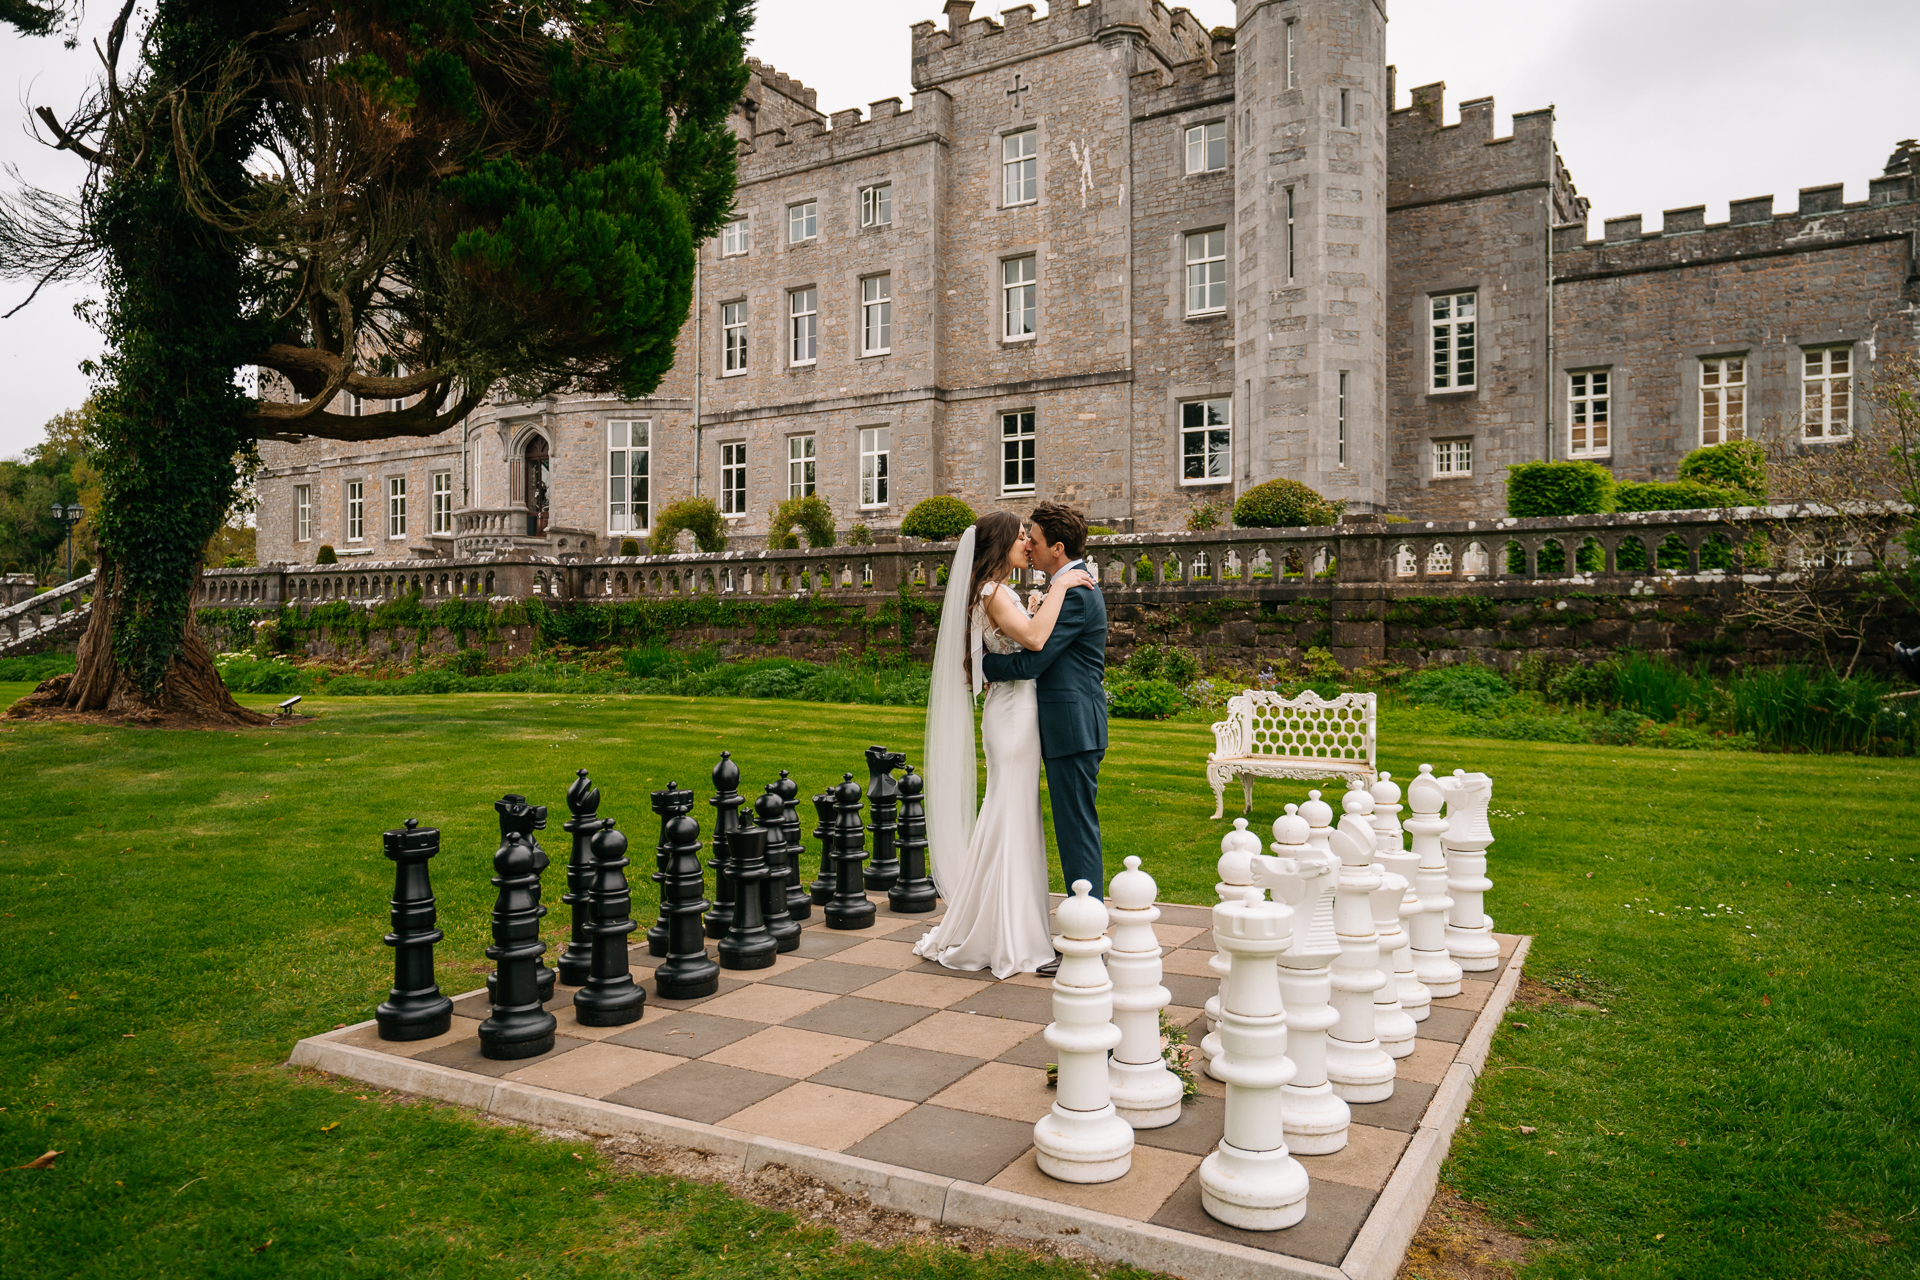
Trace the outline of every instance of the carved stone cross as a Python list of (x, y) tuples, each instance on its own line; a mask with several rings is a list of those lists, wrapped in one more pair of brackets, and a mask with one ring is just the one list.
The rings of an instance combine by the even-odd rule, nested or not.
[(1013, 76), (1010, 85), (1005, 92), (1006, 96), (1012, 100), (1016, 108), (1021, 107), (1023, 100), (1021, 96), (1031, 92), (1031, 86), (1025, 83), (1021, 73), (1016, 72)]

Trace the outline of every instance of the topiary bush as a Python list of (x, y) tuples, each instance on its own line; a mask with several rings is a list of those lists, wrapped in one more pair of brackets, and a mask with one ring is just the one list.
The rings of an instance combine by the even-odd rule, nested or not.
[(638, 557), (641, 553), (641, 548), (638, 540), (631, 537), (621, 539), (618, 554), (623, 557)]
[(957, 537), (976, 521), (975, 513), (964, 501), (950, 496), (937, 496), (924, 499), (913, 507), (901, 524), (901, 533), (906, 536), (937, 542)]
[(93, 572), (94, 566), (88, 557), (82, 556), (74, 561), (72, 569), (72, 576), (77, 579)]
[(710, 553), (722, 552), (726, 546), (725, 522), (717, 506), (709, 497), (679, 499), (662, 510), (648, 541), (654, 555), (672, 554), (679, 531), (684, 529), (693, 533), (699, 551)]
[(1229, 505), (1223, 500), (1208, 499), (1197, 502), (1191, 506), (1186, 518), (1185, 527), (1190, 531), (1209, 531), (1221, 528), (1226, 522), (1230, 513)]
[(1107, 692), (1110, 714), (1121, 718), (1164, 719), (1180, 710), (1183, 700), (1179, 689), (1168, 681), (1157, 679), (1124, 678), (1109, 685)]
[(329, 544), (321, 544), (317, 550), (315, 561), (315, 565), (330, 565), (338, 563), (334, 548)]
[(1246, 491), (1233, 506), (1232, 515), (1233, 523), (1242, 528), (1285, 528), (1337, 524), (1345, 506), (1345, 502), (1331, 502), (1298, 481), (1282, 478), (1266, 482)]
[(1612, 509), (1613, 479), (1611, 472), (1596, 463), (1580, 461), (1520, 463), (1509, 467), (1507, 475), (1506, 503), (1508, 515), (1519, 518), (1603, 513)]
[(1683, 480), (1674, 482), (1625, 482), (1614, 485), (1614, 511), (1680, 511), (1726, 507), (1740, 505), (1746, 500), (1744, 495), (1734, 490), (1696, 481)]
[(1686, 455), (1678, 469), (1678, 480), (1731, 490), (1743, 496), (1750, 503), (1764, 502), (1768, 494), (1768, 486), (1765, 448), (1755, 440), (1739, 440), (1695, 449)]
[(836, 531), (832, 509), (827, 500), (816, 495), (788, 499), (770, 511), (769, 550), (798, 549), (798, 538), (793, 531), (796, 525), (806, 534), (808, 546), (812, 548), (832, 547), (836, 542)]

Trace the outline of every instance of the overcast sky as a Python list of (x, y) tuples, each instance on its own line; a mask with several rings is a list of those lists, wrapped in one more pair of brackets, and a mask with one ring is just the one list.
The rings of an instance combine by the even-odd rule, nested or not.
[[(1555, 105), (1560, 151), (1579, 189), (1592, 203), (1594, 235), (1605, 217), (1642, 212), (1651, 231), (1662, 210), (1705, 203), (1709, 221), (1726, 219), (1728, 200), (1773, 193), (1778, 210), (1794, 208), (1798, 188), (1844, 181), (1847, 200), (1861, 200), (1898, 140), (1920, 134), (1920, 1), (1900, 0), (1638, 0), (1389, 0), (1388, 61), (1397, 64), (1401, 107), (1413, 86), (1445, 80), (1450, 123), (1461, 100), (1494, 95), (1502, 134), (1513, 112)], [(761, 0), (753, 53), (819, 91), (820, 108), (831, 112), (910, 92), (909, 25), (921, 19), (941, 20), (938, 0)], [(72, 315), (85, 290), (47, 290), (31, 306), (0, 323), (0, 456), (12, 456), (41, 439), (44, 421), (84, 400), (88, 384), (75, 366), (99, 350), (98, 335)], [(31, 181), (66, 191), (78, 182), (80, 162), (37, 145), (25, 134), (29, 107), (44, 104), (64, 113), (97, 66), (92, 52), (4, 33), (0, 41), (0, 162), (17, 165)], [(1209, 26), (1234, 22), (1232, 0), (1198, 0), (1189, 7)], [(116, 6), (97, 2), (87, 14), (88, 39), (104, 31)], [(0, 313), (26, 296), (26, 285), (0, 281)], [(996, 12), (995, 3), (980, 3), (975, 14)]]

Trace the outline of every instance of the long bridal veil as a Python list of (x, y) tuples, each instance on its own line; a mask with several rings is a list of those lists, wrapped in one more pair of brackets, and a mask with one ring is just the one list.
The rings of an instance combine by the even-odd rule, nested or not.
[[(955, 887), (965, 881), (967, 859), (978, 807), (974, 701), (983, 684), (980, 632), (970, 625), (973, 602), (967, 596), (972, 575), (975, 529), (964, 530), (949, 568), (933, 662), (924, 740), (925, 807), (933, 879), (942, 898), (951, 900)], [(971, 653), (973, 678), (970, 684), (961, 655)]]

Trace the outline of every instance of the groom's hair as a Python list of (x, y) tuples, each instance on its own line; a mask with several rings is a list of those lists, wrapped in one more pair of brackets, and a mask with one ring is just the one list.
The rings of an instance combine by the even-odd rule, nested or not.
[(1062, 504), (1049, 502), (1041, 505), (1031, 513), (1030, 521), (1040, 529), (1047, 545), (1062, 544), (1067, 555), (1071, 560), (1083, 557), (1088, 530), (1087, 522), (1079, 513)]

